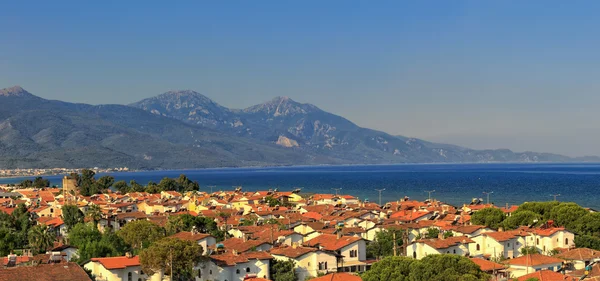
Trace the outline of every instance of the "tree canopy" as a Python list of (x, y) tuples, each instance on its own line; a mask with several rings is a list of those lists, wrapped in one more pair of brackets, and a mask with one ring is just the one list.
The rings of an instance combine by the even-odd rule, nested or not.
[(374, 241), (370, 242), (367, 247), (367, 256), (373, 258), (381, 258), (393, 255), (394, 243), (394, 232), (396, 235), (396, 247), (397, 251), (400, 251), (400, 247), (403, 243), (402, 240), (403, 234), (401, 230), (382, 230), (375, 235)]
[(148, 246), (152, 243), (164, 237), (165, 235), (164, 230), (160, 227), (146, 220), (137, 220), (132, 222), (127, 223), (124, 227), (117, 231), (117, 235), (123, 239), (127, 243), (132, 246), (133, 249), (140, 250)]
[(405, 257), (388, 257), (374, 264), (370, 270), (360, 275), (364, 281), (377, 281), (381, 280), (398, 281), (485, 281), (489, 280), (489, 276), (482, 271), (479, 266), (474, 263), (468, 258), (456, 255), (447, 254), (441, 255), (429, 255), (421, 260), (417, 260)]
[(122, 256), (131, 249), (123, 240), (110, 230), (105, 231), (105, 233), (101, 233), (94, 224), (88, 223), (77, 223), (69, 232), (69, 243), (78, 248), (79, 262), (83, 262), (91, 258), (96, 257)]
[(64, 205), (62, 208), (62, 217), (63, 221), (67, 227), (69, 229), (70, 229), (78, 223), (82, 223), (84, 220), (84, 215), (83, 213), (77, 206), (73, 205)]
[(491, 228), (498, 228), (502, 226), (501, 224), (505, 218), (504, 212), (500, 209), (491, 207), (492, 208), (485, 208), (478, 211), (474, 213), (471, 217), (471, 223), (479, 225), (484, 225)]
[(150, 275), (162, 270), (167, 275), (171, 275), (171, 265), (173, 269), (174, 280), (190, 278), (193, 274), (193, 267), (202, 260), (203, 247), (191, 241), (167, 237), (153, 243), (147, 248), (140, 253), (140, 261), (143, 271)]
[(295, 271), (295, 261), (289, 259), (285, 261), (277, 260), (272, 260), (270, 267), (270, 276), (273, 281), (299, 281)]

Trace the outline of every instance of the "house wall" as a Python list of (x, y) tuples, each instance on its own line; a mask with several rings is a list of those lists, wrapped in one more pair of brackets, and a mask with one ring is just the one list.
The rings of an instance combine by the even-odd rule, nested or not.
[[(258, 277), (262, 278), (269, 279), (269, 260), (254, 260), (246, 263), (241, 263), (234, 266), (228, 266), (220, 267), (211, 261), (205, 262), (195, 268), (200, 272), (200, 276), (195, 276), (195, 281), (243, 281), (247, 274), (257, 274)], [(250, 273), (246, 272), (246, 268), (250, 268)], [(238, 269), (240, 273), (236, 273)]]
[(561, 263), (555, 263), (553, 264), (549, 264), (533, 266), (526, 267), (528, 266), (515, 265), (511, 265), (509, 269), (512, 278), (518, 278), (533, 272), (545, 269), (549, 269), (555, 271), (561, 266)]
[[(129, 281), (128, 274), (131, 273), (131, 281), (137, 281), (140, 277), (143, 281), (149, 278), (144, 274), (141, 274), (141, 267), (137, 266), (127, 267), (123, 269), (115, 269), (109, 270), (104, 267), (100, 262), (88, 262), (83, 267), (91, 271), (96, 277), (96, 281)], [(149, 279), (154, 281), (155, 277)]]
[[(344, 262), (351, 261), (362, 261), (366, 260), (366, 245), (364, 240), (360, 240), (345, 247), (344, 247), (340, 250), (340, 254), (344, 256)], [(351, 257), (350, 255), (350, 251), (352, 250), (356, 250), (359, 252), (358, 253), (357, 257)]]

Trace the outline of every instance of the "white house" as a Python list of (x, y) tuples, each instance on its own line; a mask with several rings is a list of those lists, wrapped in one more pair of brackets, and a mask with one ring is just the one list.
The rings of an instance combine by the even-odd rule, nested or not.
[(195, 269), (197, 273), (194, 280), (201, 281), (242, 281), (246, 278), (251, 276), (260, 278), (269, 279), (270, 261), (273, 257), (267, 252), (259, 251), (261, 252), (253, 252), (239, 253), (235, 252), (216, 255), (211, 255), (209, 260), (200, 263)]
[(543, 255), (539, 254), (535, 254), (531, 255), (527, 255), (512, 259), (507, 260), (507, 264), (510, 266), (508, 270), (510, 271), (512, 278), (518, 278), (527, 274), (538, 271), (546, 269), (553, 271), (558, 270), (563, 264), (563, 260), (553, 257)]
[(209, 234), (205, 234), (197, 232), (194, 228), (191, 232), (180, 232), (175, 234), (169, 237), (196, 242), (198, 245), (202, 246), (204, 252), (202, 253), (204, 254), (208, 253), (209, 247), (213, 247), (216, 243), (216, 238), (213, 236)]
[(93, 258), (88, 262), (84, 264), (84, 268), (91, 271), (96, 277), (95, 281), (138, 281), (143, 280), (160, 281), (161, 279), (159, 274), (155, 274), (150, 278), (142, 272), (138, 256), (132, 256), (128, 255), (123, 257)]
[(422, 259), (428, 255), (437, 254), (454, 254), (464, 256), (470, 256), (470, 251), (475, 243), (471, 238), (464, 236), (457, 236), (459, 237), (454, 237), (431, 239), (423, 239), (415, 241), (407, 246), (407, 256), (417, 259)]
[(324, 274), (331, 272), (337, 272), (337, 268), (338, 258), (342, 257), (332, 252), (325, 251), (314, 248), (295, 246), (290, 247), (285, 247), (273, 248), (270, 252), (274, 259), (284, 261), (292, 259), (295, 263), (295, 270), (299, 281), (300, 280), (304, 280), (308, 277), (315, 277), (319, 275), (319, 273)]

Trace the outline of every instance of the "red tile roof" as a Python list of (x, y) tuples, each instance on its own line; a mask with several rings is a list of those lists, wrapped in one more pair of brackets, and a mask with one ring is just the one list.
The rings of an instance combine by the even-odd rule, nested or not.
[(420, 242), (428, 245), (436, 249), (447, 249), (447, 248), (461, 244), (471, 243), (475, 243), (475, 242), (466, 236), (458, 236), (454, 237), (450, 237), (443, 239), (424, 239), (416, 241), (416, 242)]
[(204, 239), (211, 236), (210, 234), (199, 233), (185, 232), (180, 232), (175, 234), (170, 236), (170, 237), (185, 240), (196, 242), (200, 240)]
[(276, 255), (283, 256), (291, 258), (297, 258), (306, 254), (309, 253), (317, 251), (318, 250), (314, 248), (304, 247), (281, 247), (277, 248), (274, 248), (270, 250), (270, 254)]
[(481, 270), (486, 272), (488, 271), (492, 271), (497, 270), (506, 269), (506, 266), (502, 264), (497, 263), (487, 260), (479, 258), (470, 258), (474, 263), (480, 266)]
[(511, 265), (528, 266), (534, 266), (552, 264), (558, 263), (562, 263), (563, 261), (564, 260), (553, 257), (543, 255), (539, 254), (534, 254), (532, 255), (527, 255), (512, 259), (506, 261), (506, 263)]
[(600, 258), (600, 251), (587, 248), (577, 248), (562, 253), (555, 256), (555, 257), (568, 260), (575, 260), (586, 261), (598, 258)]
[(338, 240), (337, 235), (327, 234), (323, 234), (310, 240), (305, 242), (304, 245), (310, 247), (322, 246), (326, 250), (333, 251), (338, 250), (351, 244), (362, 240), (362, 238), (349, 236), (342, 236)]
[(99, 262), (107, 269), (122, 269), (128, 267), (136, 266), (140, 266), (139, 256), (136, 256), (129, 258), (125, 256), (121, 256), (123, 257), (118, 257), (96, 258), (92, 258), (91, 261), (95, 262)]
[(519, 281), (523, 281), (534, 278), (538, 280), (539, 281), (563, 281), (567, 280), (571, 281), (575, 280), (574, 278), (567, 275), (564, 275), (560, 273), (545, 269), (545, 270), (538, 271), (522, 276), (517, 279)]
[(264, 260), (270, 259), (274, 258), (268, 253), (259, 251), (257, 252), (252, 252), (242, 253), (238, 254), (228, 253), (217, 255), (211, 255), (210, 258), (218, 264), (228, 266), (233, 266), (240, 263), (245, 263), (255, 259)]
[(311, 279), (313, 281), (363, 281), (361, 280), (363, 279), (358, 276), (347, 273), (332, 273), (324, 276)]
[(35, 266), (22, 266), (4, 269), (0, 269), (0, 281), (17, 281), (15, 280), (24, 281), (92, 281), (87, 274), (80, 266), (75, 263), (67, 263), (65, 264), (42, 264)]

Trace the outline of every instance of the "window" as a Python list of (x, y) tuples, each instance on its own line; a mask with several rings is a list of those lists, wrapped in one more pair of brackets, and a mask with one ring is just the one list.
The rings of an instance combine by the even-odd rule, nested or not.
[(536, 245), (539, 245), (539, 238), (537, 238), (536, 241)]
[(568, 245), (569, 243), (569, 239), (567, 238), (565, 238), (565, 245)]
[(132, 281), (133, 280), (132, 275), (132, 274), (130, 271), (128, 274), (128, 281)]
[(50, 213), (53, 213), (53, 208), (50, 208)]
[(212, 270), (209, 270), (209, 275), (212, 275)]
[(476, 250), (479, 251), (480, 251), (480, 245), (478, 244), (476, 244)]
[(510, 247), (510, 243), (507, 243), (507, 247)]
[(200, 269), (198, 269), (198, 278), (201, 279), (202, 275), (202, 273)]
[(417, 256), (416, 252), (413, 252), (413, 257), (415, 260)]
[(248, 266), (246, 269), (247, 274), (248, 273), (250, 273), (250, 269)]
[(453, 249), (453, 254), (456, 254), (456, 249)]
[(236, 274), (240, 274), (240, 270), (238, 269), (236, 269)]

